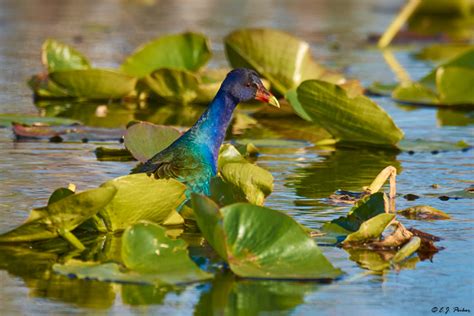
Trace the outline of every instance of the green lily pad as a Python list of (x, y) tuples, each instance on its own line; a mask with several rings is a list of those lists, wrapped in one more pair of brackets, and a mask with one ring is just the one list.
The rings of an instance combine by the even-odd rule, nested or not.
[(290, 90), (286, 93), (285, 98), (287, 99), (298, 116), (309, 122), (313, 122), (311, 116), (307, 114), (305, 110), (301, 104), (298, 99), (297, 90), (295, 89), (291, 89), (293, 90)]
[(193, 101), (198, 97), (199, 89), (199, 80), (197, 76), (190, 72), (183, 70), (179, 70), (167, 68), (161, 68), (154, 71), (143, 79), (148, 86), (148, 87), (161, 98), (166, 101), (178, 103), (189, 103)]
[(26, 242), (54, 238), (60, 235), (72, 242), (69, 238), (75, 239), (70, 232), (82, 223), (97, 213), (107, 205), (113, 198), (117, 190), (113, 187), (103, 187), (94, 189), (75, 194), (70, 195), (46, 206), (32, 210), (29, 217), (24, 224), (10, 231), (0, 235), (0, 243), (5, 242)]
[(28, 115), (18, 114), (0, 114), (0, 127), (9, 127), (11, 124), (13, 122), (21, 124), (34, 125), (51, 125), (49, 126), (58, 125), (67, 125), (80, 124), (80, 122), (76, 120), (66, 118), (54, 117), (41, 117)]
[(68, 45), (53, 39), (47, 39), (42, 46), (42, 52), (41, 59), (43, 64), (48, 70), (50, 72), (70, 70), (88, 69), (92, 67), (86, 57), (72, 47)]
[[(105, 207), (99, 214), (104, 220), (107, 226), (110, 231), (116, 231), (123, 230), (129, 226), (142, 220), (147, 220), (158, 223), (162, 223), (174, 214), (179, 205), (185, 200), (185, 185), (173, 179), (163, 179), (157, 180), (142, 173), (118, 177), (103, 184), (102, 187), (111, 187), (116, 188), (117, 192), (114, 198)], [(184, 222), (181, 217), (181, 224)]]
[(289, 216), (280, 212), (266, 208), (246, 203), (236, 203), (220, 209), (216, 204), (206, 197), (192, 194), (193, 207), (198, 225), (206, 239), (221, 257), (225, 258), (234, 273), (241, 277), (271, 279), (333, 279), (342, 274), (341, 270), (334, 268), (302, 227)]
[(145, 122), (141, 122), (128, 127), (124, 137), (124, 141), (125, 147), (129, 150), (133, 157), (141, 162), (145, 162), (159, 152), (163, 150), (181, 136), (181, 134), (177, 129), (167, 126), (156, 125)]
[(440, 67), (436, 73), (436, 81), (439, 94), (440, 102), (446, 104), (470, 104), (474, 105), (474, 68), (471, 69), (458, 67)]
[(359, 230), (362, 223), (378, 215), (385, 213), (385, 209), (388, 202), (386, 195), (382, 192), (379, 192), (366, 196), (355, 203), (355, 204), (351, 209), (346, 216), (342, 216), (330, 222), (324, 224), (321, 228), (323, 231), (340, 236), (345, 236), (350, 234)]
[(368, 87), (367, 88), (369, 94), (380, 96), (391, 96), (394, 89), (398, 87), (398, 83), (386, 83), (375, 81)]
[(448, 214), (430, 206), (424, 205), (418, 205), (416, 206), (410, 207), (403, 210), (396, 212), (410, 219), (433, 220), (438, 220), (449, 219), (451, 218)]
[(137, 49), (132, 55), (127, 58), (121, 66), (121, 70), (128, 74), (138, 77), (144, 77), (156, 70), (162, 68), (169, 68), (181, 70), (196, 71), (208, 62), (211, 56), (208, 40), (204, 35), (195, 33), (186, 33), (164, 36), (145, 44)]
[(439, 100), (437, 93), (421, 83), (414, 82), (412, 83), (406, 83), (401, 85), (394, 89), (392, 93), (392, 97), (395, 101), (413, 104), (438, 104)]
[(166, 236), (166, 230), (161, 226), (148, 222), (140, 222), (126, 229), (122, 237), (122, 259), (126, 267), (134, 271), (146, 274), (150, 274), (161, 275), (161, 280), (170, 284), (194, 282), (211, 278), (211, 274), (205, 272), (198, 268), (195, 263), (191, 261), (188, 254), (187, 245), (185, 241), (181, 239), (171, 239)]
[(339, 142), (348, 143), (362, 143), (381, 146), (393, 147), (403, 138), (404, 134), (396, 125), (391, 118), (383, 109), (370, 99), (362, 95), (350, 98), (344, 89), (334, 84), (317, 80), (307, 80), (300, 85), (297, 90), (298, 100), (306, 113), (312, 120), (323, 127), (336, 138)]
[(343, 243), (345, 245), (353, 243), (361, 243), (369, 241), (380, 237), (380, 236), (391, 221), (395, 218), (395, 214), (382, 213), (375, 216), (362, 223), (357, 231), (352, 233), (347, 236)]
[(253, 204), (262, 205), (265, 199), (273, 190), (273, 175), (268, 171), (247, 161), (238, 151), (235, 147), (229, 144), (224, 144), (220, 149), (218, 161), (218, 170), (223, 180), (235, 187), (235, 190), (239, 190), (245, 196), (246, 200)]
[(405, 139), (400, 142), (399, 146), (401, 150), (405, 151), (422, 152), (458, 151), (464, 149), (472, 147), (471, 145), (463, 141), (456, 142), (434, 141), (427, 140), (423, 139), (415, 139), (413, 140)]
[(55, 82), (60, 87), (67, 91), (67, 94), (72, 97), (78, 97), (92, 99), (116, 99), (121, 98), (133, 92), (137, 81), (135, 77), (114, 70), (98, 69), (84, 69), (80, 70), (57, 71), (49, 74), (49, 78)]
[(231, 65), (235, 68), (240, 67), (251, 68), (257, 71), (264, 77), (269, 80), (273, 89), (281, 95), (285, 95), (287, 91), (295, 88), (303, 81), (309, 79), (318, 79), (335, 83), (344, 83), (344, 78), (342, 75), (326, 69), (315, 62), (311, 54), (310, 45), (306, 42), (280, 31), (271, 29), (242, 29), (233, 32), (224, 39), (227, 58)]

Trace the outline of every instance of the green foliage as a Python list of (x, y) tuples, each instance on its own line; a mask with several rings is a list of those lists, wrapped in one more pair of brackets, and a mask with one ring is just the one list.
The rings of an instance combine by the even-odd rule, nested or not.
[(41, 58), (43, 65), (47, 68), (48, 72), (71, 70), (90, 69), (91, 65), (85, 56), (70, 46), (53, 39), (47, 39), (42, 46), (42, 51)]
[(345, 90), (334, 84), (317, 80), (307, 80), (300, 85), (297, 90), (297, 95), (300, 105), (313, 122), (316, 122), (322, 126), (340, 142), (347, 143), (363, 143), (372, 145), (394, 147), (403, 137), (403, 133), (396, 125), (388, 114), (374, 102), (361, 94), (352, 98), (348, 96)]
[(273, 279), (330, 279), (335, 278), (341, 274), (340, 270), (333, 267), (301, 226), (290, 217), (280, 212), (251, 204), (241, 203), (233, 204), (220, 209), (208, 198), (194, 194), (192, 197), (194, 210), (199, 227), (207, 240), (221, 257), (225, 258), (233, 272), (242, 277)]
[(344, 82), (344, 77), (340, 74), (331, 71), (316, 63), (313, 58), (311, 53), (309, 44), (284, 32), (272, 29), (240, 29), (229, 34), (224, 40), (227, 58), (233, 68), (244, 67), (254, 69), (259, 72), (262, 76), (269, 80), (273, 89), (281, 95), (285, 95), (290, 90), (295, 88), (303, 81), (309, 79), (318, 79), (335, 83), (340, 83)]
[[(118, 231), (126, 229), (129, 226), (143, 220), (148, 220), (157, 223), (162, 223), (175, 214), (175, 211), (178, 207), (185, 199), (185, 185), (173, 179), (163, 179), (157, 180), (142, 173), (124, 176), (111, 180), (103, 184), (102, 187), (106, 188), (110, 187), (115, 188), (117, 192), (114, 198), (105, 207), (100, 213), (110, 231)], [(182, 224), (184, 219), (180, 218), (179, 222), (169, 223), (172, 224)]]
[(162, 68), (170, 68), (180, 70), (196, 71), (206, 64), (211, 56), (211, 54), (207, 38), (204, 35), (190, 32), (187, 33), (164, 36), (147, 43), (138, 48), (134, 53), (127, 58), (121, 66), (121, 70), (126, 73), (138, 77), (144, 77), (156, 70)]

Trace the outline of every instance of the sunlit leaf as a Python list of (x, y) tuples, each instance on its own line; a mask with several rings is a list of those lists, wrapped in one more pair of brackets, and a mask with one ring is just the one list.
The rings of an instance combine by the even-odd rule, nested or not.
[(167, 147), (178, 138), (179, 138), (181, 134), (177, 129), (167, 126), (156, 125), (145, 122), (141, 122), (128, 127), (124, 137), (124, 142), (125, 146), (138, 161), (145, 162), (159, 152), (160, 152)]
[(201, 67), (206, 64), (211, 56), (208, 40), (204, 35), (191, 32), (164, 36), (147, 43), (138, 48), (132, 55), (127, 58), (121, 66), (121, 70), (128, 74), (139, 77), (143, 77), (160, 68), (171, 68), (181, 70), (196, 71)]
[(324, 256), (316, 244), (302, 227), (289, 216), (277, 211), (255, 205), (243, 203), (232, 204), (221, 209), (206, 197), (193, 195), (193, 206), (199, 226), (206, 239), (222, 257), (227, 259), (231, 269), (234, 273), (242, 277), (273, 279), (330, 279), (338, 277), (342, 272), (334, 267)]
[(336, 85), (330, 83), (317, 80), (307, 80), (300, 85), (297, 90), (298, 99), (307, 115), (315, 122), (323, 127), (341, 142), (352, 143), (365, 143), (382, 146), (395, 146), (403, 137), (403, 133), (396, 125), (391, 118), (383, 109), (370, 99), (362, 95), (352, 98), (348, 97), (346, 91)]
[(70, 97), (67, 91), (52, 80), (51, 80), (47, 74), (37, 74), (39, 75), (34, 75), (29, 79), (27, 83), (29, 87), (33, 90), (33, 92), (36, 97), (41, 97), (49, 98), (53, 97), (62, 98)]
[(218, 169), (221, 176), (224, 181), (231, 184), (235, 187), (235, 190), (240, 190), (249, 202), (253, 204), (262, 205), (265, 199), (273, 190), (273, 175), (268, 171), (247, 161), (237, 150), (235, 147), (229, 144), (226, 144), (221, 147), (218, 160)]
[(243, 29), (232, 32), (224, 39), (227, 58), (233, 67), (242, 67), (255, 69), (264, 77), (270, 81), (272, 88), (281, 95), (285, 95), (288, 90), (296, 88), (303, 81), (309, 79), (318, 79), (335, 83), (344, 83), (344, 77), (340, 74), (331, 71), (316, 63), (313, 58), (311, 53), (309, 44), (286, 33), (277, 30), (267, 29)]
[(56, 71), (49, 74), (49, 77), (59, 86), (67, 91), (68, 95), (72, 97), (80, 97), (90, 99), (116, 99), (124, 97), (134, 91), (137, 79), (134, 77), (114, 70), (98, 69), (85, 69), (79, 70)]
[(53, 39), (47, 39), (42, 46), (42, 53), (41, 58), (43, 65), (47, 68), (49, 72), (69, 70), (89, 69), (91, 67), (89, 62), (86, 57), (76, 50), (70, 46)]
[(197, 98), (199, 93), (199, 80), (197, 76), (190, 72), (186, 71), (167, 68), (161, 68), (144, 77), (145, 82), (150, 88), (158, 96), (166, 101), (180, 103), (189, 103)]
[(47, 204), (49, 205), (58, 201), (69, 196), (74, 194), (74, 191), (73, 191), (68, 188), (58, 188), (52, 193), (48, 200), (48, 202)]
[(445, 43), (443, 44), (434, 44), (424, 47), (417, 53), (415, 55), (416, 58), (424, 60), (439, 61), (445, 61), (453, 58), (473, 48), (473, 45), (458, 43)]
[(158, 180), (143, 173), (115, 178), (103, 184), (102, 187), (111, 187), (116, 188), (117, 192), (115, 196), (100, 213), (110, 231), (117, 231), (122, 230), (133, 224), (143, 220), (147, 220), (158, 223), (161, 223), (169, 217), (185, 199), (185, 194), (186, 186), (178, 181), (171, 179), (166, 180), (162, 179)]

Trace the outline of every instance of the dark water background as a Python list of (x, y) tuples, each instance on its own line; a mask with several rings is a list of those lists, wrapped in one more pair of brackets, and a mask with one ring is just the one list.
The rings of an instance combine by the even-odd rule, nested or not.
[[(387, 272), (382, 275), (363, 275), (366, 271), (350, 260), (344, 250), (331, 247), (322, 248), (330, 260), (348, 274), (343, 280), (330, 284), (237, 280), (232, 275), (220, 274), (211, 282), (169, 289), (73, 280), (55, 275), (47, 269), (49, 257), (19, 260), (17, 266), (0, 272), (0, 314), (116, 314), (153, 313), (162, 315), (224, 313), (250, 315), (259, 312), (303, 314), (430, 314), (433, 306), (464, 307), (474, 312), (474, 284), (473, 199), (441, 201), (436, 196), (464, 189), (473, 183), (473, 152), (451, 151), (438, 153), (422, 152), (397, 154), (374, 150), (327, 150), (315, 148), (309, 141), (284, 140), (269, 146), (267, 135), (263, 140), (258, 164), (271, 171), (275, 179), (275, 188), (266, 205), (272, 208), (286, 211), (308, 227), (317, 228), (321, 223), (346, 213), (348, 208), (328, 205), (325, 198), (336, 189), (358, 190), (369, 183), (382, 168), (392, 164), (399, 170), (398, 189), (400, 194), (415, 193), (422, 197), (412, 203), (398, 197), (398, 209), (425, 203), (449, 213), (453, 219), (448, 221), (428, 222), (403, 220), (407, 226), (413, 226), (443, 238), (439, 245), (446, 248), (429, 260), (418, 262), (414, 269)], [(211, 38), (214, 55), (210, 67), (226, 66), (221, 38), (238, 27), (261, 26), (283, 29), (310, 42), (318, 61), (343, 70), (367, 85), (375, 80), (392, 81), (396, 79), (379, 51), (364, 42), (370, 32), (382, 32), (402, 1), (350, 0), (303, 1), (124, 1), (79, 1), (65, 0), (32, 1), (1, 0), (0, 5), (0, 113), (46, 113), (34, 106), (25, 79), (41, 70), (39, 54), (41, 44), (48, 36), (72, 44), (97, 66), (115, 67), (140, 44), (161, 35), (189, 30), (202, 32)], [(77, 143), (15, 142), (9, 128), (0, 129), (0, 233), (23, 222), (31, 208), (44, 205), (53, 189), (75, 182), (79, 190), (94, 187), (111, 178), (126, 174), (133, 163), (97, 161), (93, 152), (97, 145)], [(407, 138), (454, 142), (463, 140), (473, 143), (473, 113), (444, 110), (401, 107), (387, 98), (375, 99), (405, 132)], [(91, 118), (89, 125), (119, 127), (136, 118), (144, 119), (160, 111), (153, 109), (137, 110), (117, 106), (106, 118)], [(431, 64), (415, 60), (410, 55), (417, 46), (409, 46), (392, 52), (414, 80), (431, 70)], [(90, 117), (97, 105), (79, 106), (68, 105), (65, 116)], [(58, 109), (53, 103), (48, 108), (51, 113)], [(431, 184), (439, 184), (440, 188), (432, 189)]]

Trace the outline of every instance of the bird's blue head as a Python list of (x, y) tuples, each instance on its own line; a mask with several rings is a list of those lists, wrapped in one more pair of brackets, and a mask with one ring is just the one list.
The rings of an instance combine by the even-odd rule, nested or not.
[(257, 100), (268, 103), (276, 107), (280, 107), (276, 98), (266, 89), (261, 81), (259, 76), (255, 71), (244, 68), (238, 68), (229, 72), (220, 89), (223, 90), (239, 102), (247, 102), (253, 100)]

